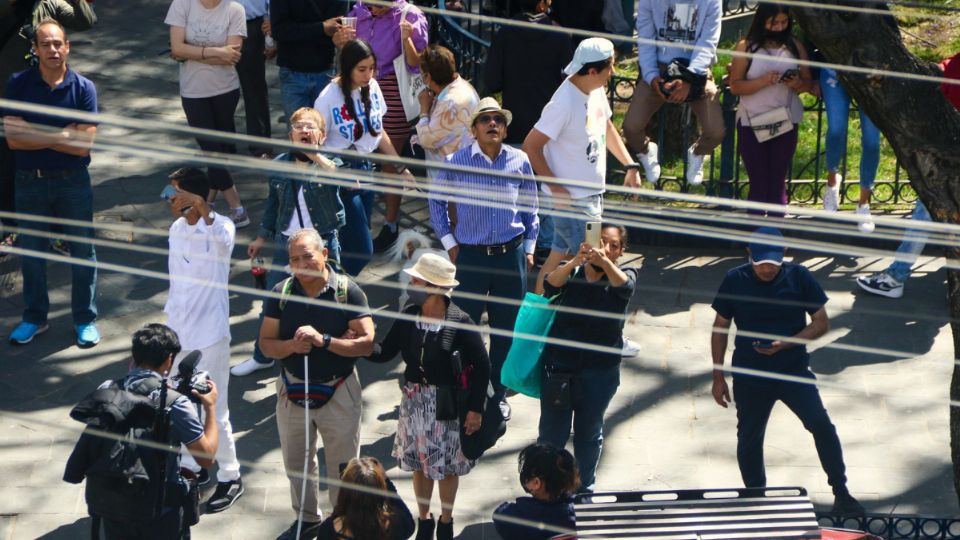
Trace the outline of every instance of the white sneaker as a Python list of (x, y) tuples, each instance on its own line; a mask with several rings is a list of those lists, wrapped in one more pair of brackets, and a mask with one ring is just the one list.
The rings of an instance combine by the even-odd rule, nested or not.
[(623, 336), (623, 344), (621, 356), (623, 358), (633, 358), (639, 355), (641, 349), (641, 345), (625, 336)]
[(838, 174), (837, 179), (837, 184), (831, 187), (827, 184), (823, 200), (823, 207), (825, 211), (834, 212), (838, 210), (840, 196), (839, 192), (842, 179)]
[(695, 186), (702, 184), (704, 180), (703, 167), (706, 156), (695, 154), (693, 150), (693, 145), (687, 150), (687, 167), (686, 178), (688, 183)]
[(646, 153), (638, 154), (637, 157), (644, 169), (645, 176), (647, 181), (654, 183), (660, 178), (661, 171), (661, 167), (658, 160), (658, 147), (656, 143), (650, 142)]
[(861, 204), (856, 208), (856, 213), (860, 219), (858, 224), (858, 228), (862, 233), (867, 234), (872, 233), (875, 228), (875, 224), (870, 213), (870, 208), (869, 204)]
[(903, 290), (904, 286), (903, 282), (897, 280), (885, 272), (881, 272), (863, 277), (858, 277), (856, 280), (857, 284), (864, 290), (870, 293), (890, 298), (901, 298), (903, 295)]
[(252, 357), (234, 366), (230, 369), (230, 373), (235, 376), (245, 376), (259, 370), (268, 369), (274, 367), (274, 361), (272, 360), (267, 363), (260, 363)]

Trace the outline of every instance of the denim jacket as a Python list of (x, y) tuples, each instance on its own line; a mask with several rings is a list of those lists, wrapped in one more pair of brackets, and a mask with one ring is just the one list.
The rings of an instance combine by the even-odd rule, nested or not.
[[(301, 184), (304, 188), (304, 197), (313, 226), (321, 234), (326, 234), (341, 228), (346, 222), (344, 206), (339, 195), (339, 187), (332, 185), (294, 179), (275, 174), (269, 177), (269, 192), (262, 219), (257, 235), (266, 239), (274, 239), (277, 234), (286, 230), (296, 210), (297, 200), (297, 189)], [(293, 162), (293, 158), (288, 152), (276, 156), (275, 161)], [(338, 158), (332, 158), (339, 168), (343, 164)], [(316, 169), (316, 164), (310, 166)]]

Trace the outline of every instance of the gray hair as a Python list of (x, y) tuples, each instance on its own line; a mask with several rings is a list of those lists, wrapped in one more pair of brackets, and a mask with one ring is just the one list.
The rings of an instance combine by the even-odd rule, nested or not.
[(311, 227), (302, 229), (296, 232), (288, 238), (287, 245), (288, 250), (296, 242), (305, 240), (318, 251), (322, 251), (326, 247), (323, 239), (317, 230)]

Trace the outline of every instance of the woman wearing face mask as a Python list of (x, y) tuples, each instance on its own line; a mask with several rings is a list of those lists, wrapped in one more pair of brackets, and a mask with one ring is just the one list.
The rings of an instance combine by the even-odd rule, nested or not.
[[(489, 360), (480, 333), (458, 325), (472, 326), (474, 322), (451, 301), (450, 296), (457, 285), (455, 265), (437, 255), (428, 253), (421, 256), (413, 267), (404, 270), (411, 278), (408, 290), (410, 304), (402, 311), (416, 320), (396, 320), (383, 342), (375, 346), (371, 361), (385, 363), (400, 354), (406, 364), (397, 433), (392, 455), (397, 458), (402, 470), (413, 471), (413, 481), (419, 512), (417, 540), (432, 540), (435, 527), (437, 540), (453, 539), (453, 507), (460, 477), (468, 473), (476, 463), (465, 458), (461, 452), (459, 415), (450, 391), (458, 382), (454, 365), (457, 356), (464, 372), (470, 372), (466, 417), (463, 430), (469, 435), (480, 429), (482, 412), (490, 373)], [(437, 524), (430, 512), (430, 502), (435, 482), (439, 483), (441, 514)], [(442, 345), (452, 335), (452, 347)]]
[[(390, 137), (384, 130), (384, 116), (388, 108), (378, 82), (374, 78), (376, 67), (376, 58), (369, 44), (362, 40), (353, 40), (344, 45), (339, 58), (339, 74), (321, 93), (313, 106), (324, 118), (328, 136), (322, 147), (335, 150), (352, 150), (365, 154), (377, 152), (391, 156), (397, 156)], [(374, 195), (372, 191), (361, 188), (359, 182), (354, 188), (340, 190), (346, 213), (346, 225), (340, 230), (341, 262), (344, 269), (353, 276), (358, 275), (370, 260), (373, 252), (373, 244), (370, 232), (370, 220)], [(372, 167), (370, 160), (344, 158), (346, 166), (368, 174)], [(406, 175), (412, 182), (412, 176), (404, 166), (395, 172)]]
[[(758, 7), (747, 36), (737, 44), (736, 51), (756, 54), (749, 58), (737, 56), (731, 64), (729, 80), (731, 92), (741, 98), (737, 114), (737, 132), (740, 152), (750, 180), (748, 200), (783, 205), (788, 202), (785, 184), (797, 143), (797, 125), (802, 121), (803, 107), (798, 95), (811, 90), (811, 76), (807, 66), (800, 66), (795, 59), (808, 60), (807, 53), (803, 46), (791, 33), (791, 21), (787, 6), (762, 2)], [(767, 113), (774, 113), (782, 119), (774, 122)]]

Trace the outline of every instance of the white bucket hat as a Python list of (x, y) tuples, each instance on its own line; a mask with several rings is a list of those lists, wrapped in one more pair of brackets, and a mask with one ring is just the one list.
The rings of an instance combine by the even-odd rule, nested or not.
[(459, 282), (455, 279), (456, 267), (449, 261), (438, 255), (431, 253), (424, 253), (411, 268), (407, 268), (402, 270), (409, 275), (423, 280), (432, 285), (438, 287), (451, 289), (459, 285)]

